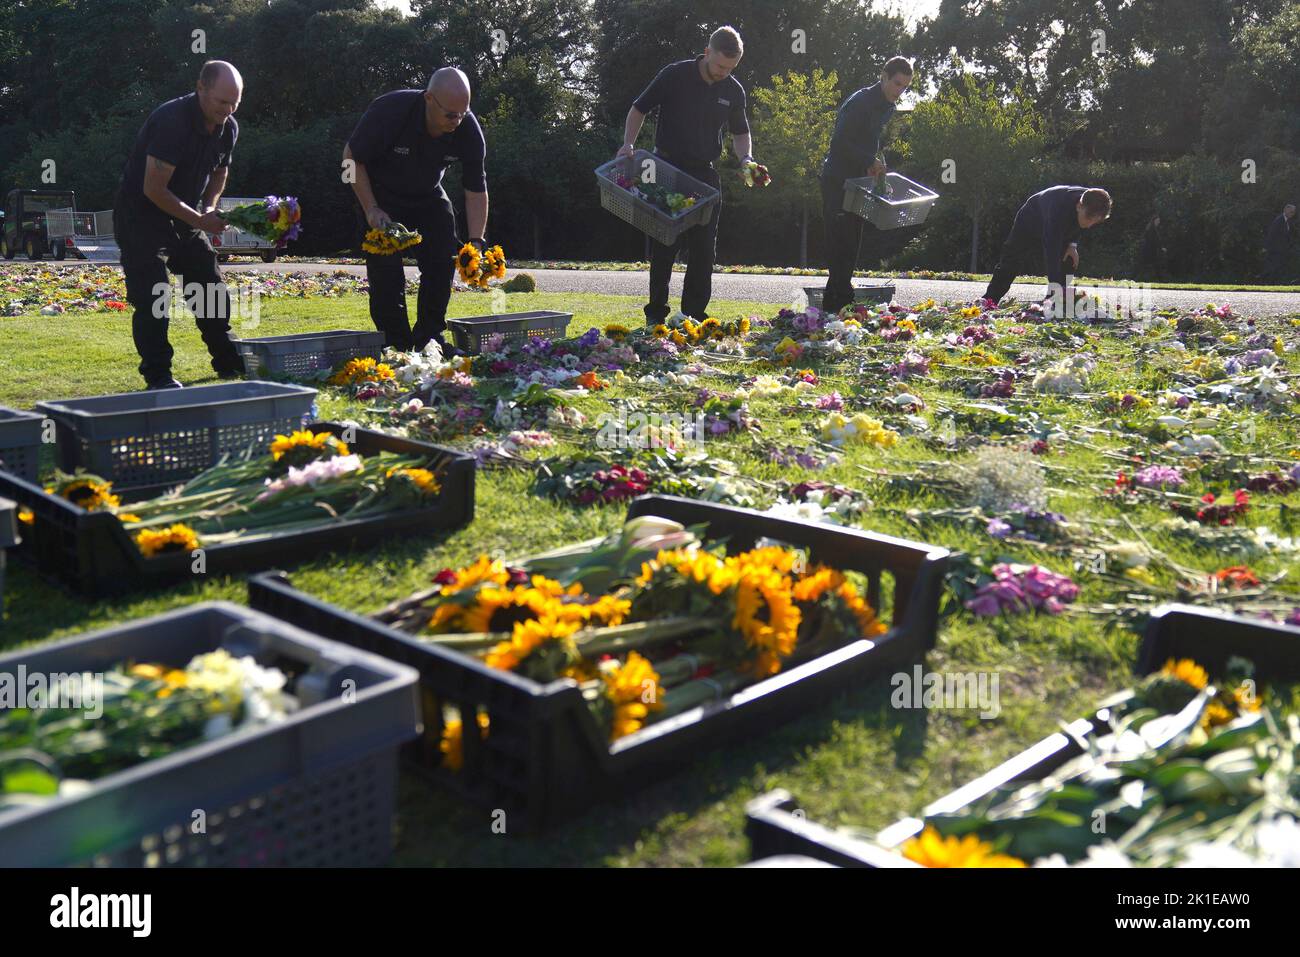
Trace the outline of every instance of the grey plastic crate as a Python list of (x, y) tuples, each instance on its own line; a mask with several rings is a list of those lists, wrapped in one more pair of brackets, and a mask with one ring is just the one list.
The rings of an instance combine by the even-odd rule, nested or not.
[(447, 326), (452, 333), (455, 346), (471, 355), (481, 353), (485, 339), (495, 334), (501, 334), (506, 342), (520, 344), (530, 338), (562, 338), (572, 317), (571, 313), (534, 311), (530, 312), (446, 319)]
[(377, 359), (381, 356), (385, 342), (384, 334), (376, 331), (347, 330), (307, 333), (234, 340), (234, 344), (243, 358), (248, 375), (267, 375), (294, 378), (306, 377), (318, 372), (331, 370), (350, 359), (367, 357)]
[(22, 411), (0, 406), (0, 470), (7, 471), (27, 481), (35, 482), (38, 474), (38, 464), (43, 416), (35, 413)]
[[(853, 284), (854, 302), (879, 303), (888, 303), (892, 301), (896, 292), (895, 283), (884, 280)], [(824, 295), (824, 287), (802, 287), (810, 306), (821, 308)]]
[(885, 176), (893, 191), (889, 198), (875, 193), (876, 177), (851, 178), (845, 181), (843, 204), (844, 211), (860, 216), (882, 230), (918, 225), (925, 220), (938, 197), (937, 193), (895, 172), (889, 172)]
[(267, 443), (276, 435), (300, 426), (304, 416), (310, 416), (318, 390), (304, 386), (256, 381), (218, 384), (37, 403), (36, 409), (55, 420), (59, 467), (69, 472), (79, 467), (110, 481), (120, 490), (154, 490), (186, 481), (216, 463), (223, 455), (242, 451), (250, 445)]
[[(382, 864), (391, 853), (398, 748), (420, 732), (415, 669), (337, 644), (257, 612), (225, 602), (209, 602), (79, 637), (0, 656), (0, 673), (62, 674), (102, 672), (125, 661), (157, 662), (181, 668), (195, 655), (224, 647), (235, 656), (253, 655), (260, 664), (285, 670), (303, 707), (280, 723), (246, 728), (95, 780), (86, 792), (0, 812), (0, 866), (349, 866)], [(196, 811), (203, 811), (204, 831), (196, 833)]]
[[(649, 151), (637, 149), (631, 158), (616, 159), (599, 166), (595, 172), (600, 191), (602, 207), (664, 245), (672, 245), (685, 230), (708, 222), (721, 195), (719, 190), (683, 172)], [(666, 213), (616, 184), (615, 177), (621, 172), (630, 181), (637, 182), (647, 160), (654, 163), (655, 181), (669, 190), (697, 197), (697, 202), (692, 208), (676, 215)]]
[(17, 504), (7, 498), (0, 498), (0, 622), (4, 618), (4, 598), (6, 567), (6, 550), (20, 544), (16, 519), (18, 508)]

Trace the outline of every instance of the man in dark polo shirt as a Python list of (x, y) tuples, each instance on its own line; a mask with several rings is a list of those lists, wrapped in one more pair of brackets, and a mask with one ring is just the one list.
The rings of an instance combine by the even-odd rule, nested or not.
[[(461, 162), (469, 239), (482, 251), (488, 212), (488, 198), (484, 166), (486, 148), (483, 133), (475, 115), (469, 111), (470, 88), (468, 79), (460, 69), (445, 67), (434, 72), (426, 90), (398, 90), (380, 96), (368, 107), (344, 149), (344, 161), (355, 163), (353, 187), (359, 232), (398, 222), (422, 235), (423, 241), (410, 249), (420, 269), (416, 324), (409, 326), (401, 252), (383, 256), (364, 252), (369, 288), (371, 318), (390, 346), (403, 350), (420, 350), (444, 330), (458, 243), (454, 208), (441, 184), (445, 168), (453, 162)], [(439, 337), (444, 353), (457, 352)]]
[(844, 185), (846, 179), (880, 175), (888, 170), (880, 154), (880, 142), (889, 119), (895, 114), (897, 100), (913, 79), (913, 65), (902, 56), (894, 56), (886, 62), (879, 82), (850, 95), (839, 107), (831, 140), (819, 177), (822, 196), (828, 267), (828, 279), (824, 290), (822, 308), (834, 314), (853, 301), (852, 277), (859, 259), (865, 228), (869, 227), (869, 257), (873, 262), (878, 258), (875, 226), (843, 209)]
[[(139, 370), (150, 389), (180, 387), (171, 374), (172, 348), (168, 340), (169, 269), (179, 275), (216, 373), (225, 380), (243, 373), (243, 361), (229, 338), (230, 298), (207, 233), (220, 233), (226, 225), (215, 210), (224, 189), (239, 127), (233, 117), (242, 96), (243, 80), (232, 65), (223, 61), (209, 61), (201, 70), (196, 91), (160, 105), (145, 122), (124, 168), (114, 209), (114, 224), (129, 301), (133, 308), (132, 336), (141, 359)], [(196, 284), (202, 295), (190, 295)]]
[(1091, 228), (1109, 218), (1112, 205), (1111, 196), (1103, 189), (1078, 186), (1058, 185), (1043, 190), (1030, 197), (1018, 212), (983, 297), (986, 306), (993, 309), (1008, 291), (1020, 268), (1040, 257), (1049, 284), (1048, 295), (1054, 297), (1059, 294), (1062, 305), (1072, 309), (1073, 298), (1067, 287), (1068, 276), (1078, 269), (1079, 259), (1077, 240), (1083, 230)]
[[(646, 115), (657, 106), (659, 111), (655, 137), (655, 154), (694, 178), (717, 188), (721, 182), (713, 164), (721, 153), (724, 124), (733, 135), (733, 150), (743, 163), (752, 160), (752, 143), (746, 111), (744, 88), (731, 74), (744, 53), (740, 35), (730, 26), (714, 31), (703, 55), (665, 66), (634, 102), (626, 118), (623, 143), (616, 156), (630, 158)], [(678, 248), (684, 242), (689, 253), (681, 300), (682, 312), (702, 321), (707, 316), (721, 204), (717, 203), (709, 221), (686, 230), (673, 246), (652, 242), (648, 303), (644, 308), (648, 325), (655, 325), (669, 315), (669, 283)]]

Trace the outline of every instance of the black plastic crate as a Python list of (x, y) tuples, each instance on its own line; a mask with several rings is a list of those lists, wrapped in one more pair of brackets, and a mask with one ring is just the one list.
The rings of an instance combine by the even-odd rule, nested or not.
[[(464, 452), (373, 431), (320, 422), (307, 424), (306, 428), (348, 437), (350, 450), (365, 456), (384, 452), (435, 457), (443, 462), (442, 492), (430, 507), (324, 524), (318, 528), (284, 533), (255, 541), (204, 546), (204, 576), (263, 570), (327, 552), (367, 546), (405, 536), (459, 527), (472, 521), (475, 501), (475, 460)], [(194, 579), (193, 560), (189, 554), (177, 552), (144, 558), (118, 517), (104, 512), (89, 512), (36, 486), (0, 473), (0, 493), (33, 511), (34, 523), (26, 535), (28, 543), (23, 552), (42, 574), (62, 581), (84, 594), (95, 596)]]
[[(261, 575), (249, 580), (250, 605), (323, 635), (409, 664), (421, 671), (426, 735), (407, 755), (445, 784), (473, 802), (509, 811), (512, 829), (536, 830), (571, 816), (599, 800), (649, 784), (705, 752), (809, 711), (832, 695), (921, 656), (934, 642), (947, 550), (859, 530), (777, 518), (755, 511), (666, 496), (645, 496), (632, 503), (627, 516), (656, 515), (688, 525), (707, 523), (707, 539), (727, 538), (731, 551), (746, 550), (763, 536), (810, 549), (810, 560), (865, 574), (869, 581), (866, 598), (886, 622), (882, 606), (882, 573), (893, 576), (892, 607), (887, 634), (853, 642), (741, 690), (723, 701), (658, 722), (611, 745), (598, 729), (575, 682), (565, 679), (544, 685), (482, 663), (369, 618), (331, 606), (294, 589), (283, 574)], [(455, 773), (441, 767), (442, 704), (455, 705), (470, 729), (477, 714), (487, 713), (491, 731), (482, 741), (473, 732), (462, 735), (463, 767)]]
[[(1139, 677), (1160, 669), (1169, 658), (1192, 658), (1212, 673), (1222, 670), (1231, 656), (1245, 657), (1255, 664), (1255, 677), (1262, 682), (1300, 682), (1300, 628), (1173, 603), (1159, 607), (1150, 616), (1134, 670)], [(746, 834), (750, 841), (752, 861), (780, 854), (803, 854), (841, 866), (870, 867), (907, 867), (918, 866), (889, 851), (923, 830), (923, 819), (907, 817), (880, 831), (873, 843), (807, 820), (788, 791), (778, 789), (752, 800), (747, 807)], [(1109, 730), (1110, 709), (1101, 707), (1090, 717), (1074, 721), (1066, 730), (1049, 736), (980, 777), (925, 807), (923, 817), (955, 813), (1007, 783), (1039, 781), (1084, 752), (1078, 741)]]
[(5, 471), (31, 482), (37, 481), (43, 418), (40, 414), (22, 411), (0, 406), (0, 471)]
[[(886, 304), (892, 301), (896, 292), (896, 287), (893, 282), (885, 280), (868, 280), (864, 282), (855, 282), (852, 287), (855, 302), (875, 304)], [(802, 287), (810, 306), (822, 308), (824, 293), (824, 287)]]
[(342, 330), (231, 340), (243, 358), (247, 374), (257, 376), (266, 375), (290, 378), (302, 378), (333, 369), (340, 364), (354, 358), (379, 358), (384, 348), (385, 337), (383, 333), (374, 331)]
[[(279, 723), (242, 729), (93, 781), (88, 792), (0, 812), (0, 866), (341, 866), (382, 864), (391, 854), (398, 749), (420, 732), (415, 670), (314, 636), (284, 622), (227, 602), (210, 602), (0, 657), (0, 673), (95, 674), (127, 661), (157, 662), (182, 669), (193, 656), (223, 648), (237, 657), (252, 655), (262, 666), (276, 666), (289, 673), (302, 708)], [(204, 833), (193, 827), (196, 809), (204, 811)]]
[(0, 496), (0, 624), (4, 616), (4, 598), (6, 567), (6, 556), (7, 550), (16, 546), (20, 543), (18, 532), (17, 513), (18, 507), (16, 503)]
[(289, 432), (311, 416), (318, 390), (298, 385), (255, 381), (240, 382), (118, 394), (38, 403), (35, 408), (55, 421), (59, 467), (69, 473), (80, 467), (113, 483), (117, 490), (159, 491), (186, 481), (216, 463), (223, 455), (242, 451), (251, 444), (269, 443), (275, 434)]
[(533, 338), (563, 338), (573, 314), (547, 311), (527, 312), (446, 319), (447, 326), (453, 336), (455, 346), (468, 354), (475, 355), (482, 352), (485, 340), (499, 333), (507, 344), (520, 345)]

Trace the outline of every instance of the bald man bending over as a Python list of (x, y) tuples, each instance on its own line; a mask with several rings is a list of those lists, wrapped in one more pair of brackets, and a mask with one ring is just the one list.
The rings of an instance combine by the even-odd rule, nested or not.
[(426, 90), (396, 90), (373, 100), (349, 139), (342, 157), (355, 163), (353, 187), (359, 233), (397, 221), (423, 235), (423, 242), (409, 251), (417, 261), (421, 277), (417, 301), (417, 321), (411, 329), (407, 314), (401, 253), (383, 256), (365, 253), (372, 321), (385, 336), (387, 345), (404, 350), (420, 350), (436, 336), (445, 353), (456, 353), (442, 338), (458, 243), (454, 208), (441, 184), (444, 171), (452, 162), (461, 162), (469, 239), (482, 251), (489, 205), (484, 165), (486, 149), (482, 129), (469, 107), (471, 93), (467, 76), (456, 68), (444, 67), (434, 72)]
[[(226, 225), (214, 210), (224, 190), (239, 127), (233, 117), (242, 97), (243, 79), (231, 63), (211, 60), (202, 67), (195, 92), (164, 103), (151, 114), (140, 131), (123, 171), (114, 209), (114, 230), (120, 250), (128, 300), (133, 308), (132, 332), (141, 361), (139, 369), (149, 389), (181, 387), (171, 374), (173, 351), (168, 339), (168, 309), (171, 299), (168, 269), (182, 277), (186, 297), (219, 378), (239, 377), (244, 363), (230, 340), (230, 299), (207, 234), (219, 234)], [(202, 295), (190, 295), (195, 283)]]

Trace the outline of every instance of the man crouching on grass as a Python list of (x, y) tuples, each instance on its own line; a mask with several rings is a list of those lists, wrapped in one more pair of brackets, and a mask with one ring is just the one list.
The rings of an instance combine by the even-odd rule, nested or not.
[(216, 372), (224, 380), (242, 375), (245, 365), (230, 338), (230, 298), (207, 233), (220, 234), (227, 224), (214, 210), (225, 188), (238, 126), (233, 116), (242, 98), (243, 81), (237, 70), (225, 61), (210, 61), (201, 68), (196, 91), (164, 103), (151, 114), (140, 131), (124, 169), (114, 209), (114, 233), (119, 246), (128, 300), (133, 308), (132, 333), (141, 361), (139, 368), (149, 390), (182, 386), (171, 374), (173, 350), (168, 340), (168, 307), (171, 297), (168, 269), (180, 275), (186, 288), (197, 284), (204, 294), (187, 297)]
[(1030, 197), (1018, 211), (984, 295), (982, 305), (994, 309), (1009, 289), (1021, 267), (1029, 264), (1040, 251), (1048, 284), (1048, 296), (1059, 306), (1054, 310), (1058, 318), (1074, 305), (1068, 284), (1079, 264), (1077, 239), (1083, 230), (1091, 228), (1109, 218), (1112, 206), (1111, 197), (1104, 189), (1059, 185), (1042, 190)]

